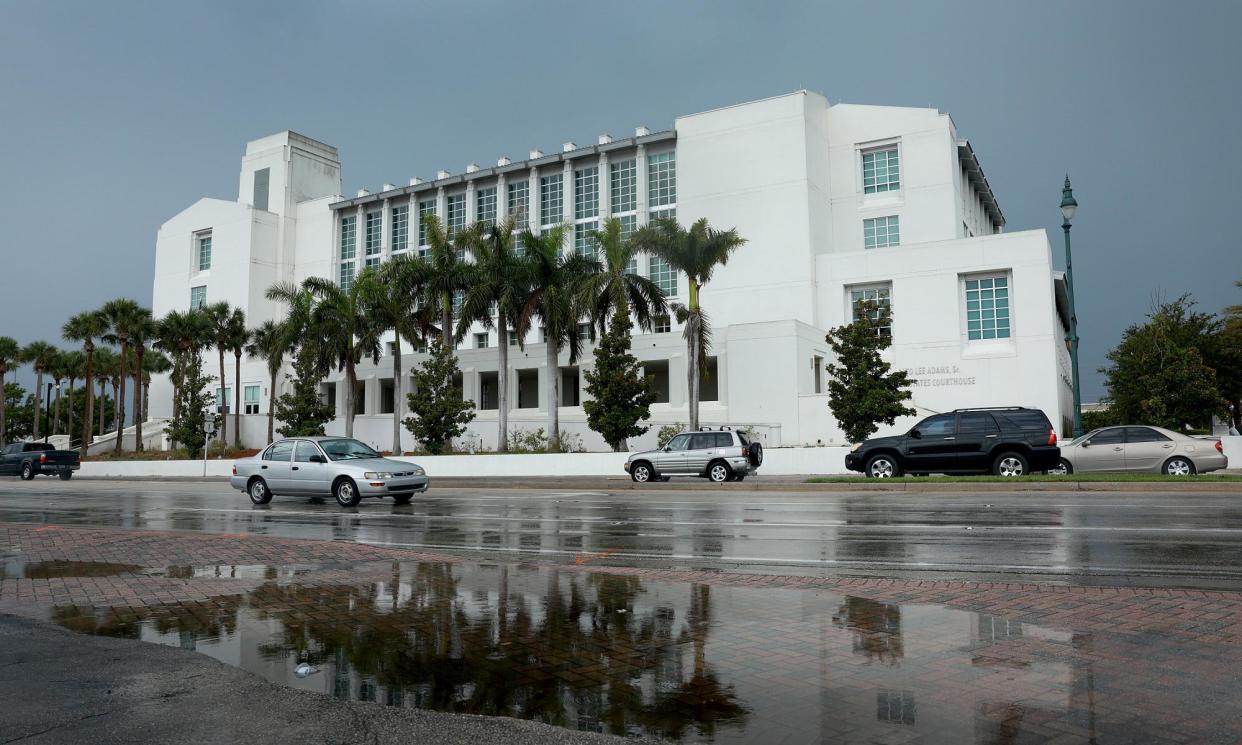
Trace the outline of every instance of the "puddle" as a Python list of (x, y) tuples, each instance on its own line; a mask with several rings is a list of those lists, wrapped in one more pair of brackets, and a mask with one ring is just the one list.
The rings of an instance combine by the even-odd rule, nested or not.
[(21, 563), (0, 568), (0, 579), (9, 574), (29, 579), (100, 577), (142, 573), (145, 568), (139, 565), (99, 562), (86, 562), (54, 560), (50, 561)]
[[(885, 603), (831, 592), (664, 582), (532, 565), (393, 563), (333, 584), (323, 575), (241, 566), (238, 574), (265, 581), (250, 592), (200, 602), (135, 609), (57, 606), (52, 620), (75, 631), (134, 638), (198, 651), (273, 681), (335, 697), (390, 705), (530, 719), (572, 729), (624, 735), (652, 735), (684, 742), (754, 743), (863, 741), (945, 743), (1045, 742), (1069, 733), (1139, 736), (1144, 730), (1134, 712), (1157, 718), (1167, 708), (1176, 722), (1212, 706), (1205, 716), (1232, 717), (1239, 706), (1211, 696), (1213, 680), (1152, 690), (1142, 671), (1150, 668), (1167, 675), (1192, 656), (1183, 643), (1161, 647), (1159, 639), (1139, 640), (1124, 648), (1094, 635), (929, 605)], [(232, 576), (228, 567), (197, 567), (188, 576)]]

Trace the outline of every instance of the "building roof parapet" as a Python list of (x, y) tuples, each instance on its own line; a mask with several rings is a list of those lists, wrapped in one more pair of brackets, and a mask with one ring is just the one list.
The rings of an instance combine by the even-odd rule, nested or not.
[(959, 161), (979, 195), (993, 223), (1000, 227), (1005, 226), (1005, 219), (993, 192), (969, 141), (965, 140), (959, 140), (957, 145)]

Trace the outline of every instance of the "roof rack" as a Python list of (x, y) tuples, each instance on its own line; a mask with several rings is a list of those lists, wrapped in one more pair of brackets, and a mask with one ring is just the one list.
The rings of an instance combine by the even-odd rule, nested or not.
[(953, 410), (951, 413), (969, 412), (976, 411), (1017, 411), (1028, 410), (1028, 407), (970, 407), (968, 408), (961, 408)]

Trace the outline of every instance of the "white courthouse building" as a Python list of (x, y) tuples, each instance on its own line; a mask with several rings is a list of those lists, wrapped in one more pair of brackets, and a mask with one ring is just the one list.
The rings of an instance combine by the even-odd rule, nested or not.
[[(704, 288), (701, 300), (715, 328), (709, 382), (702, 387), (702, 422), (750, 427), (769, 445), (845, 444), (827, 403), (826, 330), (851, 321), (858, 299), (887, 302), (892, 310), (890, 363), (917, 378), (913, 401), (919, 417), (960, 407), (1021, 405), (1040, 408), (1067, 434), (1072, 411), (1063, 278), (1052, 267), (1050, 244), (1044, 230), (1004, 232), (1005, 219), (974, 151), (949, 115), (932, 109), (836, 104), (813, 92), (799, 92), (677, 118), (669, 131), (636, 130), (632, 137), (599, 136), (593, 145), (566, 143), (556, 151), (494, 161), (343, 198), (337, 149), (288, 131), (247, 143), (236, 201), (204, 198), (163, 224), (158, 233), (153, 301), (155, 315), (222, 300), (244, 310), (251, 325), (282, 317), (283, 308), (263, 297), (270, 284), (321, 276), (347, 284), (363, 268), (397, 254), (426, 251), (418, 216), (433, 213), (454, 227), (520, 210), (534, 232), (571, 223), (574, 235), (565, 251), (590, 251), (586, 235), (608, 217), (618, 217), (628, 232), (666, 215), (686, 225), (702, 217), (719, 229), (735, 228), (747, 242)], [(590, 351), (572, 365), (563, 353), (558, 370), (548, 370), (537, 330), (510, 352), (510, 428), (546, 427), (548, 405), (558, 405), (562, 429), (580, 434), (587, 449), (606, 449), (601, 437), (590, 431), (582, 408)], [(665, 318), (653, 334), (636, 334), (633, 349), (658, 393), (652, 423), (687, 422), (685, 347), (678, 324)], [(479, 406), (468, 439), (485, 449), (496, 446), (497, 333), (476, 326), (458, 346), (464, 394)], [(390, 449), (394, 400), (391, 357), (360, 365), (355, 436), (381, 449)], [(265, 434), (269, 379), (263, 362), (245, 360), (242, 371), (244, 441), (256, 447)], [(658, 259), (643, 256), (635, 270), (656, 280), (673, 299), (686, 300), (686, 281)], [(151, 416), (168, 416), (172, 389), (165, 379), (152, 384)], [(324, 383), (324, 396), (342, 411), (344, 376), (336, 373)], [(404, 391), (410, 391), (410, 370), (426, 356), (403, 341)], [(545, 401), (547, 374), (562, 375), (561, 401)], [(206, 370), (217, 375), (214, 355), (205, 355)], [(234, 382), (230, 360), (227, 385), (231, 407)], [(654, 429), (631, 447), (654, 442)], [(911, 419), (880, 432), (906, 429)], [(339, 417), (328, 432), (344, 431)]]

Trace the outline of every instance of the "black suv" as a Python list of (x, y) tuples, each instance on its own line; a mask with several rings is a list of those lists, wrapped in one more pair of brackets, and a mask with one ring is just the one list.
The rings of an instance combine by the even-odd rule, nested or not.
[(1015, 407), (962, 409), (924, 419), (904, 435), (869, 439), (856, 446), (844, 459), (847, 468), (875, 478), (893, 477), (908, 473), (918, 476), (933, 473), (990, 473), (1002, 476), (1016, 476), (1057, 468), (1060, 457), (1055, 431), (1043, 412), (1036, 409)]

